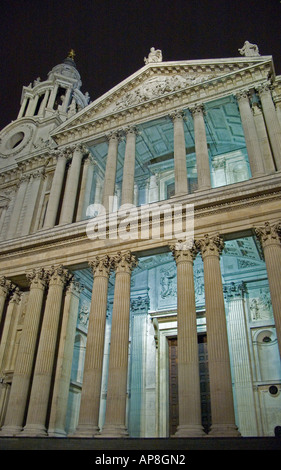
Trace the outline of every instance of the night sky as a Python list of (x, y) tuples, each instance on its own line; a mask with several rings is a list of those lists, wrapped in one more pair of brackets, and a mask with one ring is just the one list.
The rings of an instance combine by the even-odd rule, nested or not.
[(92, 101), (144, 66), (144, 59), (152, 46), (162, 51), (164, 61), (235, 57), (241, 57), (238, 51), (247, 40), (258, 45), (261, 55), (273, 55), (276, 74), (281, 74), (281, 0), (275, 0), (147, 0), (20, 0), (0, 0), (0, 58), (1, 62), (0, 115), (0, 130), (16, 118), (19, 110), (22, 86), (27, 85), (38, 77), (45, 80), (49, 71), (64, 60), (72, 47), (76, 53), (75, 62), (81, 75), (83, 92), (88, 91)]

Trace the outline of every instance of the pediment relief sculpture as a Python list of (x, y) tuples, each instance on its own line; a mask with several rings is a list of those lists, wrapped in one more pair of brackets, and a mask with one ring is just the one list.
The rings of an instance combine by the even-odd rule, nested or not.
[(187, 87), (201, 83), (214, 77), (214, 75), (208, 74), (209, 75), (193, 74), (184, 74), (186, 75), (162, 76), (152, 77), (136, 88), (122, 96), (114, 105), (114, 111), (117, 111), (147, 101), (158, 98), (169, 93), (181, 90)]

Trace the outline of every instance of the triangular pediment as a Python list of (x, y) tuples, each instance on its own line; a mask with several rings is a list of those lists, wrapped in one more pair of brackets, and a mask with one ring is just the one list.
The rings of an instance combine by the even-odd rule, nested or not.
[(196, 87), (210, 83), (215, 80), (225, 77), (232, 74), (240, 73), (244, 70), (264, 64), (272, 64), (272, 56), (259, 56), (257, 57), (249, 57), (229, 59), (217, 59), (171, 62), (152, 63), (145, 66), (110, 90), (74, 116), (68, 120), (55, 131), (53, 135), (84, 125), (98, 119), (131, 109), (133, 108), (181, 91), (190, 87)]

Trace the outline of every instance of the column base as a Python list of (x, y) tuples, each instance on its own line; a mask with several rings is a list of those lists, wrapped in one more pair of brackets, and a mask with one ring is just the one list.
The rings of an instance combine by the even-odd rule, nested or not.
[(125, 438), (129, 437), (129, 434), (125, 426), (121, 425), (105, 425), (102, 431), (97, 435), (94, 437), (107, 438)]
[(98, 426), (88, 425), (82, 425), (78, 426), (74, 433), (70, 435), (68, 435), (68, 437), (79, 438), (90, 438), (97, 437), (98, 433), (99, 435), (99, 430)]
[(9, 437), (16, 436), (20, 434), (22, 430), (22, 427), (20, 426), (6, 425), (5, 427), (4, 425), (0, 431), (0, 437), (5, 437), (5, 436)]
[(173, 437), (179, 438), (184, 437), (205, 437), (206, 435), (205, 431), (201, 425), (179, 425), (176, 432)]
[(207, 435), (209, 437), (241, 437), (241, 435), (236, 425), (234, 424), (214, 424), (216, 425), (212, 425), (210, 431)]
[(45, 426), (38, 424), (28, 424), (30, 425), (26, 425), (20, 434), (17, 434), (23, 437), (47, 437), (47, 431), (45, 427)]
[(63, 438), (67, 436), (67, 435), (64, 429), (48, 429), (48, 436), (51, 437), (61, 437)]

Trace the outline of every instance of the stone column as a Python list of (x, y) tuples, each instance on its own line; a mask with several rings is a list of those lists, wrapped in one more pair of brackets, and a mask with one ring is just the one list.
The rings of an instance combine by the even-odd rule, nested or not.
[(210, 168), (208, 151), (206, 134), (204, 118), (204, 109), (202, 104), (199, 104), (190, 109), (193, 115), (194, 127), (195, 147), (197, 167), (198, 186), (198, 190), (210, 189), (211, 185)]
[(270, 85), (265, 84), (258, 87), (258, 91), (262, 106), (264, 116), (269, 137), (274, 158), (277, 170), (281, 170), (281, 127), (272, 98), (271, 94)]
[[(106, 209), (107, 213), (112, 211), (112, 199), (110, 202), (109, 198), (114, 196), (115, 185), (117, 164), (118, 149), (119, 135), (115, 132), (110, 134), (108, 138), (109, 142), (107, 158), (106, 163), (105, 178), (104, 183), (102, 204)], [(123, 176), (126, 177), (125, 172)]]
[(236, 96), (238, 103), (245, 139), (246, 145), (252, 177), (260, 176), (265, 173), (263, 164), (262, 155), (260, 147), (259, 140), (256, 128), (252, 111), (250, 106), (249, 99), (249, 95), (247, 91), (240, 91)]
[(179, 242), (170, 247), (172, 250), (177, 266), (177, 311), (178, 365), (178, 393), (179, 415), (179, 423), (175, 437), (201, 437), (205, 435), (202, 425), (201, 414), (200, 389), (198, 347), (196, 316), (195, 295), (194, 285), (193, 262), (197, 253), (195, 246), (188, 248), (185, 243)]
[(65, 190), (64, 192), (62, 208), (60, 218), (60, 224), (72, 223), (74, 214), (79, 181), (81, 165), (84, 153), (82, 145), (77, 145), (74, 149), (71, 164), (68, 172)]
[(14, 287), (11, 293), (8, 305), (1, 339), (0, 348), (0, 372), (2, 371), (9, 370), (9, 360), (13, 353), (14, 343), (16, 332), (18, 311), (18, 307), (21, 299), (21, 294), (18, 287)]
[(271, 174), (275, 172), (275, 167), (270, 146), (266, 128), (262, 111), (260, 105), (257, 103), (253, 103), (252, 109), (256, 128), (257, 129), (257, 133), (259, 140), (262, 154), (263, 158), (264, 169), (267, 174)]
[(7, 239), (13, 238), (16, 233), (19, 219), (20, 217), (24, 199), (28, 184), (29, 179), (29, 175), (22, 175), (20, 179), (20, 181), (13, 208), (10, 218), (10, 220), (7, 233), (6, 238)]
[(111, 267), (111, 262), (109, 256), (106, 255), (102, 256), (98, 256), (89, 263), (93, 271), (94, 278), (88, 329), (84, 370), (80, 410), (78, 426), (74, 435), (76, 437), (92, 437), (98, 434), (99, 430), (98, 426), (101, 388), (103, 359), (104, 353), (104, 341), (106, 321), (108, 281)]
[(187, 170), (186, 159), (186, 147), (184, 131), (184, 112), (176, 112), (171, 115), (173, 121), (174, 131), (174, 160), (175, 182), (175, 195), (187, 194), (188, 192)]
[(272, 305), (279, 348), (279, 352), (281, 356), (281, 299), (280, 295), (281, 289), (281, 244), (280, 240), (281, 234), (281, 222), (273, 223), (265, 222), (264, 226), (256, 228), (255, 231), (262, 245), (266, 266), (270, 291)]
[(130, 290), (131, 272), (137, 263), (136, 259), (129, 251), (121, 253), (120, 251), (113, 259), (116, 274), (112, 318), (111, 338), (109, 364), (107, 394), (106, 412), (105, 423), (100, 437), (124, 437), (128, 436), (126, 425), (126, 406), (127, 386), (128, 364), (129, 323), (130, 319)]
[(78, 312), (80, 294), (82, 290), (79, 281), (73, 278), (70, 282), (66, 289), (62, 323), (60, 336), (60, 340), (56, 367), (56, 371), (50, 417), (49, 421), (48, 434), (49, 436), (60, 437), (66, 436), (65, 427), (65, 423), (67, 411), (68, 398), (71, 374), (72, 361), (73, 355), (76, 328)]
[(220, 254), (223, 248), (223, 240), (218, 236), (210, 237), (206, 234), (203, 239), (197, 241), (197, 245), (201, 252), (204, 266), (205, 305), (206, 309), (207, 337), (209, 369), (212, 422), (211, 430), (208, 436), (240, 436), (235, 423), (230, 364), (225, 311), (221, 273), (220, 266)]
[(8, 281), (5, 276), (0, 276), (0, 322), (3, 315), (5, 306), (6, 298), (12, 287), (12, 283), (9, 279)]
[(79, 197), (78, 206), (77, 210), (76, 221), (84, 220), (86, 217), (87, 206), (88, 207), (90, 203), (91, 190), (94, 172), (94, 168), (95, 162), (93, 158), (90, 153), (89, 153), (84, 162), (82, 178)]
[(32, 222), (35, 215), (34, 212), (35, 212), (36, 204), (39, 196), (40, 187), (42, 180), (44, 176), (44, 169), (39, 169), (31, 174), (30, 178), (29, 187), (27, 192), (28, 194), (27, 201), (25, 201), (26, 208), (25, 212), (22, 226), (18, 231), (20, 235), (25, 235), (29, 234), (32, 227)]
[(69, 277), (68, 271), (61, 266), (53, 267), (49, 270), (49, 287), (44, 314), (39, 342), (30, 397), (26, 423), (22, 435), (31, 436), (46, 436), (46, 417), (48, 406), (56, 348), (58, 331), (61, 314), (62, 297), (65, 284)]
[(57, 163), (52, 183), (46, 214), (44, 224), (44, 229), (51, 228), (56, 224), (56, 222), (60, 200), (63, 184), (65, 173), (66, 165), (68, 157), (68, 151), (65, 150), (57, 153)]
[(0, 435), (17, 435), (22, 429), (26, 405), (29, 391), (31, 376), (33, 368), (34, 360), (41, 317), (44, 293), (46, 285), (46, 274), (43, 269), (39, 268), (27, 274), (27, 278), (30, 283), (30, 290), (29, 295), (20, 343), (16, 360), (9, 400), (4, 425)]
[(124, 162), (123, 170), (122, 193), (121, 205), (126, 204), (134, 204), (134, 182), (135, 168), (136, 136), (137, 130), (134, 128), (129, 128), (126, 132), (126, 144)]

